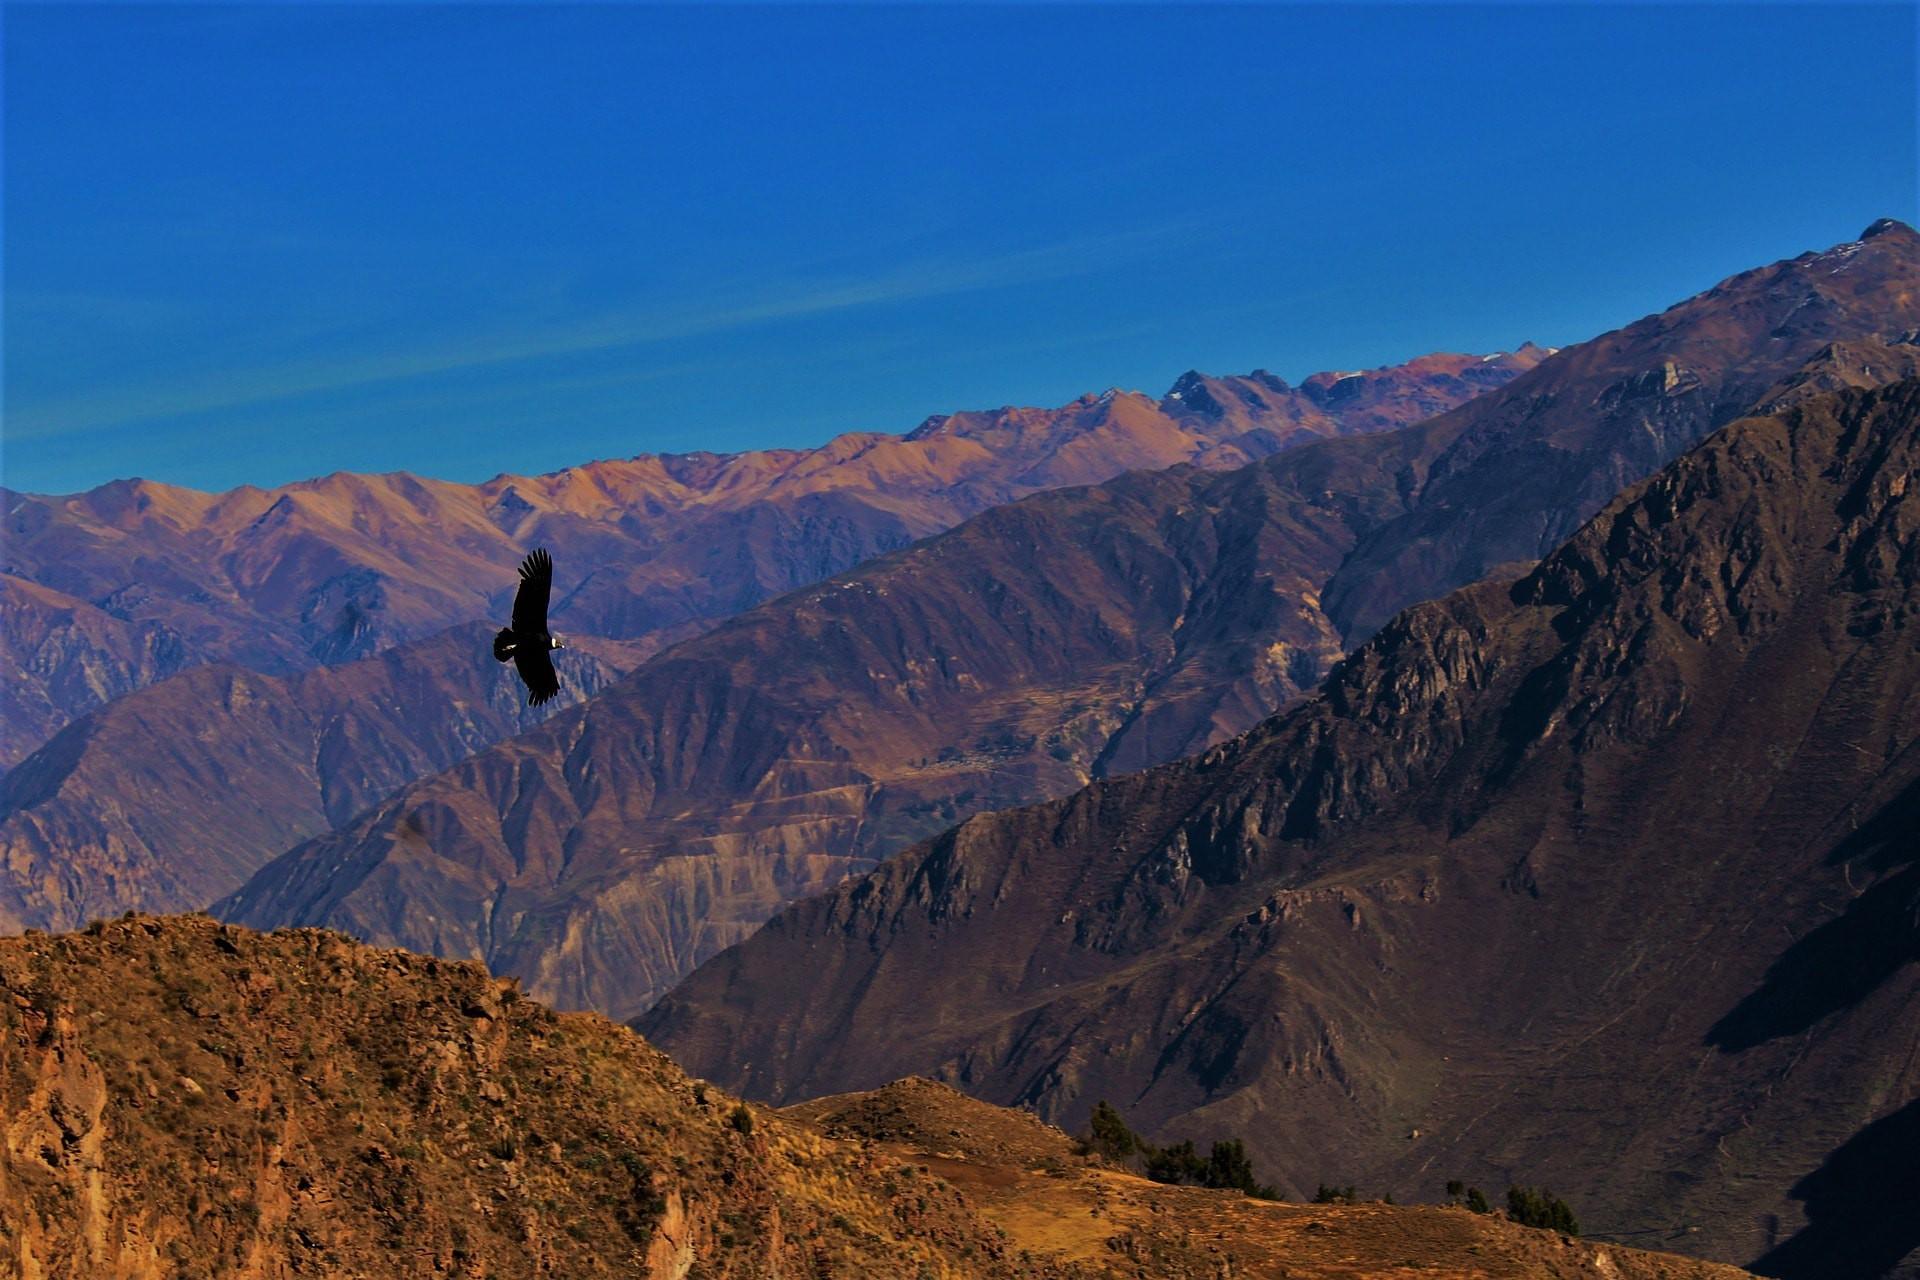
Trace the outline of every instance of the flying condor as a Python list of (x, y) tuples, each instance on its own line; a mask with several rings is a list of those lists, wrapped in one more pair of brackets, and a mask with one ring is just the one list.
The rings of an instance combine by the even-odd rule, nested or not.
[(548, 632), (547, 614), (553, 571), (551, 558), (544, 549), (535, 549), (519, 567), (520, 582), (513, 605), (511, 625), (498, 631), (493, 642), (493, 656), (502, 663), (511, 660), (528, 691), (528, 705), (539, 706), (557, 696), (560, 682), (548, 653), (565, 647), (562, 641)]

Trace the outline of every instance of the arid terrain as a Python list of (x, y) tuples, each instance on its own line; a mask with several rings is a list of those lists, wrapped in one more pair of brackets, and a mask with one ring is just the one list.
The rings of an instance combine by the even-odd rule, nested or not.
[(1733, 1269), (1568, 1238), (1447, 1207), (1271, 1205), (1228, 1192), (1162, 1186), (1094, 1164), (1062, 1133), (923, 1081), (780, 1113), (749, 1107), (685, 1075), (631, 1032), (593, 1015), (556, 1015), (475, 966), (368, 948), (320, 930), (259, 935), (201, 918), (127, 917), (71, 935), (0, 939), (0, 1275), (41, 1280), (326, 1276), (423, 1277), (627, 1276), (649, 1280), (741, 1276), (992, 1278), (1449, 1276), (1715, 1280)]
[(1398, 1206), (1374, 1200), (1305, 1204), (1260, 1200), (1229, 1192), (1153, 1182), (1084, 1155), (1082, 1144), (1023, 1111), (992, 1107), (928, 1079), (908, 1078), (865, 1093), (827, 1097), (785, 1108), (779, 1115), (920, 1165), (958, 1189), (1025, 1259), (1072, 1262), (1091, 1276), (1122, 1278), (1272, 1277), (1276, 1280), (1433, 1276), (1687, 1280), (1745, 1276), (1738, 1268), (1599, 1243), (1514, 1225), (1501, 1215), (1482, 1215), (1443, 1205)]
[(1886, 1187), (1911, 1183), (1910, 1133), (1920, 1102), (1912, 957), (1920, 723), (1920, 520), (1911, 495), (1920, 460), (1920, 380), (1839, 393), (1732, 425), (1624, 496), (1518, 581), (1490, 581), (1405, 612), (1340, 666), (1310, 702), (1192, 760), (1096, 784), (1054, 804), (981, 816), (784, 915), (705, 966), (636, 1025), (686, 1067), (777, 1102), (921, 1073), (1074, 1126), (1098, 1098), (1116, 1099), (1161, 1139), (1244, 1132), (1286, 1194), (1335, 1178), (1410, 1196), (1438, 1177), (1540, 1179), (1580, 1201), (1601, 1233), (1740, 1261), (1782, 1276), (1880, 1276), (1920, 1246), (1912, 1216), (1889, 1212)]
[(1920, 3), (22, 3), (0, 5), (0, 1280), (1920, 1280)]
[(970, 814), (1069, 793), (1086, 782), (1182, 757), (1247, 729), (1307, 691), (1390, 611), (1542, 556), (1615, 494), (1755, 404), (1827, 381), (1870, 381), (1905, 358), (1885, 341), (1920, 326), (1920, 236), (1893, 224), (1860, 242), (1747, 272), (1657, 315), (1557, 353), (1506, 386), (1418, 427), (1303, 446), (1225, 475), (1177, 469), (1037, 496), (983, 514), (946, 534), (763, 606), (649, 661), (604, 696), (394, 794), (353, 821), (271, 862), (215, 911), (252, 927), (320, 923), (388, 944), (484, 960), (556, 1003), (631, 1017), (707, 956), (751, 933), (781, 903), (803, 897)]

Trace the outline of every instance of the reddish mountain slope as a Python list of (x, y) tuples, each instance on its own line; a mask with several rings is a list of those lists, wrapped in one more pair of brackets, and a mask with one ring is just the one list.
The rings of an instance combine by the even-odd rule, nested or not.
[(539, 477), (503, 476), (478, 486), (408, 476), (337, 474), (270, 490), (247, 487), (216, 495), (142, 480), (120, 481), (68, 498), (5, 493), (6, 573), (88, 604), (132, 628), (126, 636), (103, 637), (98, 621), (41, 612), (17, 705), (8, 764), (64, 723), (120, 689), (161, 675), (147, 652), (157, 647), (185, 664), (219, 660), (274, 674), (357, 658), (463, 621), (501, 614), (513, 584), (512, 566), (530, 545), (550, 546), (563, 573), (553, 618), (562, 631), (661, 643), (951, 525), (982, 509), (1043, 488), (1102, 481), (1125, 470), (1194, 461), (1213, 468), (1237, 465), (1307, 440), (1403, 425), (1456, 405), (1533, 367), (1544, 353), (1530, 346), (1492, 358), (1446, 354), (1297, 389), (1265, 373), (1221, 380), (1188, 373), (1165, 399), (1115, 391), (1051, 410), (1014, 408), (931, 419), (906, 437), (869, 433), (843, 435), (816, 449), (657, 456), (598, 462)]
[(0, 769), (10, 768), (68, 720), (71, 709), (99, 705), (179, 670), (190, 658), (174, 636), (156, 624), (129, 622), (79, 600), (19, 578), (0, 574)]
[(1053, 804), (978, 817), (776, 920), (696, 973), (638, 1025), (691, 1069), (776, 1101), (924, 1072), (1069, 1124), (1109, 1097), (1165, 1135), (1244, 1132), (1288, 1190), (1328, 1177), (1411, 1195), (1440, 1178), (1543, 1180), (1578, 1203), (1590, 1228), (1800, 1277), (1876, 1277), (1920, 1245), (1920, 1221), (1896, 1206), (1913, 1173), (1914, 1116), (1920, 1113), (1920, 991), (1913, 915), (1920, 898), (1920, 505), (1920, 381), (1846, 393), (1731, 426), (1616, 503), (1516, 585), (1482, 584), (1404, 613), (1346, 662), (1312, 701), (1192, 760), (1103, 783)]
[[(1423, 598), (1461, 585), (1458, 575), (1538, 553), (1541, 530), (1570, 525), (1600, 504), (1586, 497), (1644, 462), (1650, 437), (1677, 449), (1721, 424), (1738, 398), (1758, 399), (1832, 343), (1920, 326), (1920, 236), (1898, 227), (1860, 244), (1739, 276), (1707, 295), (1555, 357), (1510, 385), (1423, 427), (1300, 447), (1224, 477), (1191, 471), (1129, 476), (1093, 489), (1045, 494), (990, 512), (943, 536), (757, 610), (656, 658), (593, 704), (399, 793), (349, 826), (278, 858), (217, 910), (249, 924), (322, 923), (418, 949), (483, 957), (561, 1003), (632, 1015), (696, 962), (752, 931), (772, 910), (969, 813), (1065, 793), (1088, 778), (1175, 758), (1249, 727), (1314, 683), (1348, 641), (1331, 599)], [(1531, 496), (1537, 508), (1497, 498), (1508, 524), (1490, 524), (1478, 507), (1454, 507), (1458, 536), (1436, 523), (1458, 492)], [(1687, 368), (1686, 393), (1665, 394), (1667, 365)], [(1378, 580), (1360, 571), (1395, 552)], [(1560, 488), (1534, 482), (1544, 466)]]
[[(70, 725), (0, 781), (0, 933), (31, 927), (70, 928), (130, 909), (193, 910), (230, 891), (278, 851), (346, 820), (398, 787), (537, 723), (556, 708), (528, 709), (521, 688), (488, 655), (489, 625), (473, 624), (354, 663), (279, 678), (221, 664), (200, 666), (120, 698)], [(610, 682), (623, 655), (566, 650), (559, 656), (565, 703), (575, 702)]]

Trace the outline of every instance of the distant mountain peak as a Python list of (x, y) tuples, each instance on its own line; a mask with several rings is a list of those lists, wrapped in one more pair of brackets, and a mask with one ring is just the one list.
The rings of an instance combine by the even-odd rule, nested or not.
[(1225, 415), (1225, 408), (1208, 389), (1209, 378), (1197, 370), (1189, 369), (1177, 379), (1167, 394), (1165, 400), (1178, 402), (1185, 411), (1217, 418)]
[(937, 436), (954, 417), (950, 414), (934, 414), (928, 416), (903, 438), (908, 441), (920, 441)]
[(1866, 241), (1890, 233), (1900, 233), (1912, 238), (1920, 233), (1916, 233), (1913, 227), (1895, 218), (1885, 217), (1877, 220), (1868, 226), (1859, 236), (1859, 240)]

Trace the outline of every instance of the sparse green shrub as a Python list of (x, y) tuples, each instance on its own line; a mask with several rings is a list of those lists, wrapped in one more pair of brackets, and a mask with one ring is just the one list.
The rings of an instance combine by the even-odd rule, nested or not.
[(1472, 1212), (1483, 1214), (1491, 1212), (1491, 1206), (1482, 1191), (1476, 1187), (1470, 1187), (1461, 1180), (1448, 1180), (1444, 1187), (1448, 1204), (1459, 1206), (1463, 1205)]
[(1323, 1183), (1318, 1186), (1313, 1202), (1318, 1204), (1355, 1203), (1358, 1199), (1356, 1187), (1351, 1184), (1344, 1186), (1330, 1186)]
[(1089, 1120), (1089, 1131), (1085, 1143), (1088, 1149), (1112, 1163), (1123, 1164), (1146, 1146), (1109, 1102), (1103, 1100), (1095, 1104)]
[(753, 1133), (754, 1121), (751, 1110), (744, 1104), (736, 1104), (729, 1116), (729, 1125), (744, 1136), (749, 1136)]
[(1090, 1115), (1088, 1136), (1082, 1141), (1086, 1149), (1114, 1163), (1126, 1164), (1136, 1155), (1141, 1158), (1146, 1176), (1155, 1181), (1176, 1185), (1194, 1185), (1217, 1189), (1235, 1189), (1255, 1198), (1277, 1199), (1277, 1190), (1254, 1179), (1251, 1159), (1241, 1139), (1215, 1141), (1203, 1158), (1189, 1139), (1159, 1148), (1139, 1137), (1109, 1103), (1101, 1100)]
[(1568, 1204), (1548, 1191), (1515, 1185), (1510, 1187), (1507, 1194), (1509, 1218), (1521, 1225), (1555, 1231), (1569, 1236), (1579, 1236), (1580, 1230), (1577, 1220)]
[(1149, 1147), (1145, 1154), (1145, 1175), (1155, 1181), (1176, 1185), (1198, 1180), (1205, 1170), (1205, 1163), (1197, 1154), (1192, 1140), (1184, 1140), (1178, 1143), (1156, 1148)]
[(1240, 1138), (1212, 1143), (1203, 1176), (1203, 1185), (1218, 1189), (1237, 1189), (1251, 1197), (1265, 1199), (1278, 1199), (1277, 1191), (1271, 1186), (1257, 1182), (1254, 1176), (1252, 1163)]

